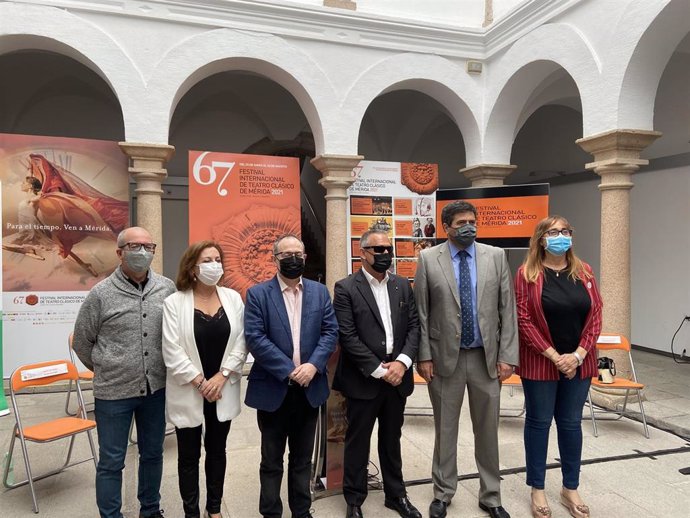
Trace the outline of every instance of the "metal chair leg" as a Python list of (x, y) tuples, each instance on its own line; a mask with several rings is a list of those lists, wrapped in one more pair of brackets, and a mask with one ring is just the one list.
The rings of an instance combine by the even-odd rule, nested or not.
[(650, 438), (645, 414), (641, 397), (640, 391), (637, 391), (638, 396), (638, 400), (643, 424), (646, 438), (648, 439)]

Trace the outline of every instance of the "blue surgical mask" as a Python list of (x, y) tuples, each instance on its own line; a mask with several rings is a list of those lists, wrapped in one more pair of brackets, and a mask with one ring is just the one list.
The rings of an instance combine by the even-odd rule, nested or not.
[(553, 255), (558, 256), (562, 256), (571, 248), (572, 244), (572, 237), (560, 234), (554, 237), (548, 236), (546, 238), (546, 251)]

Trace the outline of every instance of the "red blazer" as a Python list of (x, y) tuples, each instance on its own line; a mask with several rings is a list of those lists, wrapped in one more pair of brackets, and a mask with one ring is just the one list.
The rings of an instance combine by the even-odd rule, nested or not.
[[(523, 378), (534, 380), (559, 380), (559, 372), (554, 363), (542, 354), (547, 349), (554, 346), (542, 307), (543, 272), (533, 284), (525, 280), (522, 265), (515, 277), (515, 287), (519, 336), (519, 366), (516, 371)], [(598, 376), (596, 345), (602, 326), (602, 299), (593, 276), (587, 279), (583, 274), (581, 279), (591, 299), (591, 308), (585, 323), (579, 345), (588, 352), (580, 369), (581, 378)], [(591, 274), (591, 267), (585, 263), (586, 270)]]

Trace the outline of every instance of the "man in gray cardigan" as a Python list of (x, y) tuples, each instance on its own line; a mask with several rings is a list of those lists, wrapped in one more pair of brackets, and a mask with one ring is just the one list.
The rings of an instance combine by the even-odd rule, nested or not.
[(117, 241), (117, 254), (121, 262), (120, 266), (107, 278), (95, 285), (86, 298), (79, 312), (74, 329), (73, 348), (84, 365), (94, 371), (95, 416), (99, 441), (99, 458), (96, 476), (96, 499), (101, 518), (122, 518), (121, 507), (122, 473), (132, 417), (136, 419), (139, 454), (138, 495), (140, 503), (140, 517), (149, 518), (163, 517), (160, 508), (160, 489), (163, 461), (163, 443), (165, 431), (165, 388), (166, 370), (162, 356), (162, 315), (164, 299), (176, 290), (172, 281), (149, 270), (156, 246), (147, 230), (139, 227), (132, 227), (121, 231)]

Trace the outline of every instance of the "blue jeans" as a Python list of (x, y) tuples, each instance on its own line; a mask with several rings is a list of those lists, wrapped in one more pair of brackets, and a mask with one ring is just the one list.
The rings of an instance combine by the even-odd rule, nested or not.
[(552, 420), (555, 418), (557, 429), (563, 484), (566, 489), (574, 490), (578, 488), (581, 463), (582, 441), (582, 412), (591, 382), (591, 378), (579, 379), (579, 368), (576, 376), (569, 381), (562, 373), (559, 381), (541, 381), (522, 379), (526, 404), (526, 417), (524, 431), (527, 476), (526, 484), (537, 489), (544, 489), (549, 432)]
[(115, 400), (95, 399), (95, 410), (99, 447), (99, 458), (96, 476), (96, 499), (101, 518), (122, 518), (121, 505), (122, 472), (124, 468), (130, 427), (133, 415), (136, 421), (139, 456), (138, 485), (138, 496), (141, 514), (147, 516), (159, 511), (161, 482), (163, 463), (163, 444), (165, 433), (165, 389), (161, 389), (146, 396)]

